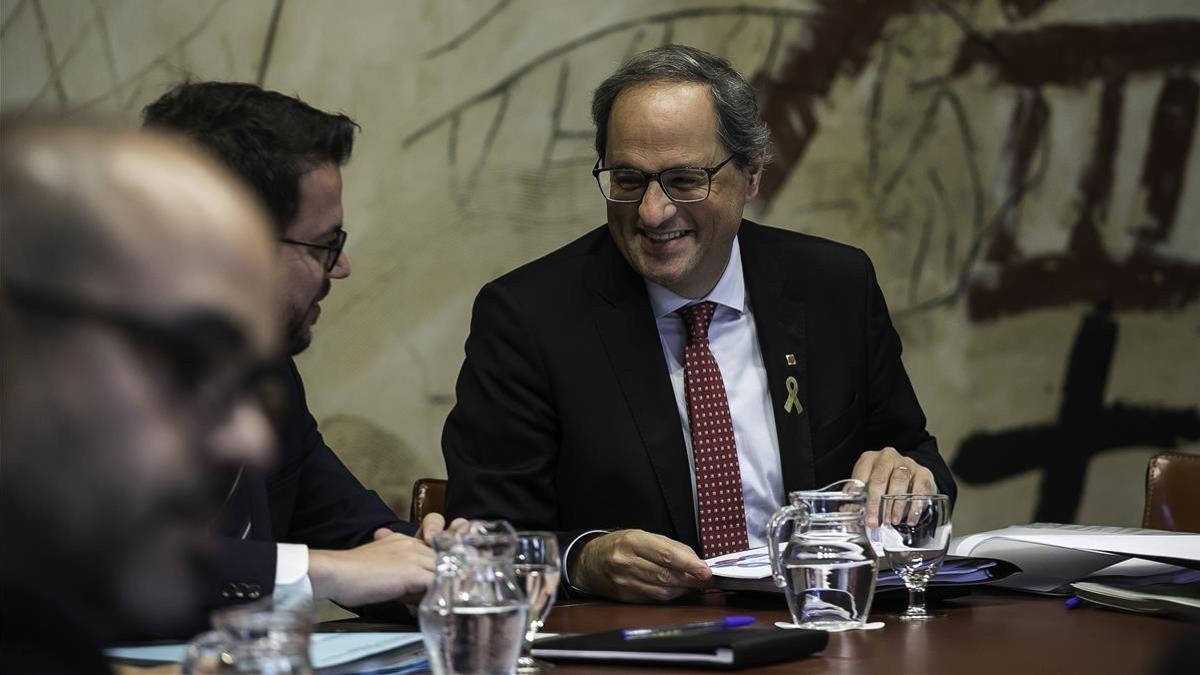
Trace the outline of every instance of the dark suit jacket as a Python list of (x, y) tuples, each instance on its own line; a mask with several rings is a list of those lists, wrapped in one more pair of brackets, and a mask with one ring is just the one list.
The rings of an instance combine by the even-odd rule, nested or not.
[[(87, 612), (76, 593), (78, 578), (66, 583), (46, 570), (35, 567), (9, 547), (0, 564), (0, 672), (17, 674), (35, 673), (39, 675), (109, 675), (112, 671), (102, 653), (103, 643), (102, 636), (111, 633), (113, 617), (106, 617), (108, 625), (97, 625), (95, 612)], [(91, 601), (104, 594), (96, 590)], [(89, 561), (75, 561), (83, 567)], [(9, 539), (7, 546), (17, 545)]]
[(302, 380), (291, 358), (280, 369), (279, 377), (286, 393), (284, 414), (279, 427), (279, 455), (277, 464), (266, 474), (248, 471), (242, 477), (221, 517), (220, 532), (223, 536), (218, 571), (210, 589), (209, 602), (215, 607), (269, 596), (273, 592), (276, 563), (276, 542), (305, 544), (314, 549), (348, 549), (371, 541), (374, 530), (383, 526), (413, 536), (417, 526), (399, 520), (375, 492), (365, 489), (324, 442), (315, 420), (307, 407)]
[[(448, 471), (447, 516), (502, 517), (518, 527), (554, 530), (564, 542), (589, 529), (642, 528), (699, 548), (689, 464), (674, 396), (644, 281), (626, 262), (603, 226), (559, 250), (487, 284), (476, 298), (464, 364), (457, 382), (457, 402), (444, 427), (443, 450)], [(811, 489), (848, 477), (860, 453), (890, 445), (931, 470), (941, 491), (955, 496), (955, 483), (937, 448), (900, 359), (901, 346), (867, 255), (846, 245), (743, 221), (739, 236), (745, 279), (773, 400), (785, 491)], [(785, 413), (788, 376), (796, 377), (802, 413)], [(796, 365), (787, 365), (787, 354), (796, 356)]]

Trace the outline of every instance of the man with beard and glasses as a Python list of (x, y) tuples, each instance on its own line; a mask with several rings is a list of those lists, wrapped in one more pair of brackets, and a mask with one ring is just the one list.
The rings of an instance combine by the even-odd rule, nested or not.
[(252, 377), (279, 354), (279, 328), (271, 318), (277, 273), (267, 217), (249, 192), (221, 166), (182, 141), (159, 134), (57, 121), (0, 121), (0, 444), (3, 448), (0, 495), (2, 618), (0, 629), (0, 668), (13, 673), (107, 673), (100, 648), (118, 636), (189, 629), (206, 580), (207, 534), (217, 496), (207, 491), (215, 457), (257, 463), (272, 454), (274, 441)]
[[(433, 578), (434, 556), (414, 525), (400, 521), (375, 492), (365, 489), (326, 444), (306, 403), (302, 381), (292, 359), (280, 365), (286, 389), (285, 410), (279, 421), (279, 459), (265, 475), (249, 470), (239, 475), (221, 522), (225, 553), (218, 582), (213, 585), (211, 599), (216, 606), (268, 597), (290, 603), (299, 598), (330, 599), (344, 606), (356, 607), (390, 601), (415, 602)], [(343, 223), (341, 168), (350, 158), (357, 125), (345, 115), (322, 112), (293, 97), (243, 83), (203, 82), (180, 84), (143, 110), (145, 127), (180, 131), (219, 158), (253, 189), (276, 222), (283, 278), (279, 306), (292, 356), (307, 348), (332, 281), (350, 275)], [(432, 514), (423, 523), (424, 537), (444, 527), (440, 514)]]

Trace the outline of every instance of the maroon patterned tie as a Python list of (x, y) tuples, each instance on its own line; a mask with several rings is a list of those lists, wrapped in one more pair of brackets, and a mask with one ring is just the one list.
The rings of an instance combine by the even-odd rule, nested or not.
[(686, 320), (688, 339), (685, 351), (685, 391), (693, 445), (702, 556), (708, 558), (749, 548), (746, 528), (744, 500), (738, 458), (728, 400), (718, 364), (709, 348), (708, 330), (716, 306), (714, 302), (706, 301), (682, 308), (677, 312)]

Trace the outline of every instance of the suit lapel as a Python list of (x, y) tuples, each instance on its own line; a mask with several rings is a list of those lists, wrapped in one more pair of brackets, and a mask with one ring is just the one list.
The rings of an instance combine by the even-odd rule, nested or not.
[(259, 470), (247, 467), (243, 467), (235, 473), (230, 473), (230, 490), (225, 503), (219, 512), (216, 522), (216, 533), (238, 539), (247, 539), (269, 541), (273, 538), (267, 491), (264, 478)]
[[(766, 371), (781, 456), (781, 466), (785, 492), (815, 487), (815, 473), (808, 409), (807, 382), (807, 354), (805, 346), (805, 319), (803, 297), (805, 289), (792, 287), (786, 282), (782, 262), (764, 239), (761, 226), (744, 220), (737, 239), (741, 247), (744, 277), (754, 315), (762, 357)], [(787, 409), (789, 394), (793, 389), (800, 405)]]
[(589, 261), (588, 284), (600, 298), (594, 313), (599, 334), (657, 478), (678, 540), (697, 549), (699, 545), (694, 512), (690, 469), (675, 398), (652, 311), (643, 281), (628, 265), (607, 235)]

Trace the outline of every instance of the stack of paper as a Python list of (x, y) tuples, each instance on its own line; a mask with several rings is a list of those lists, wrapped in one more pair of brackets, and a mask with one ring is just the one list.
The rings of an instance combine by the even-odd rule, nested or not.
[(1093, 603), (1123, 610), (1174, 617), (1192, 621), (1200, 621), (1200, 583), (1186, 584), (1156, 584), (1132, 586), (1109, 583), (1087, 582), (1078, 582), (1071, 585), (1078, 597)]
[[(969, 584), (979, 584), (989, 582), (996, 578), (993, 570), (1000, 564), (994, 560), (970, 558), (946, 559), (929, 583), (936, 585)], [(877, 583), (877, 589), (883, 590), (904, 587), (903, 580), (891, 569), (881, 569), (878, 574)]]
[(1021, 568), (1022, 572), (996, 583), (997, 586), (1051, 594), (1071, 594), (1071, 582), (1097, 577), (1119, 577), (1127, 584), (1142, 580), (1146, 583), (1189, 583), (1200, 579), (1200, 535), (1130, 528), (1046, 524), (1033, 524), (1006, 528), (953, 539), (948, 552), (953, 555), (985, 557), (1011, 562)]
[[(724, 590), (783, 592), (773, 582), (767, 546), (719, 556), (706, 561), (716, 579), (716, 586)], [(931, 587), (990, 583), (1016, 572), (1012, 565), (986, 559), (948, 558), (930, 581)], [(880, 560), (880, 569), (876, 586), (878, 592), (902, 588), (903, 583), (894, 572), (888, 569), (885, 558)]]

